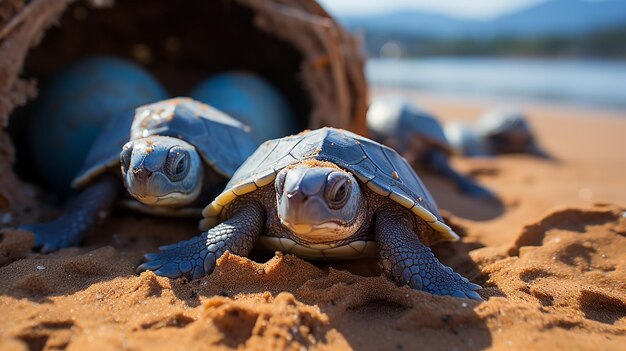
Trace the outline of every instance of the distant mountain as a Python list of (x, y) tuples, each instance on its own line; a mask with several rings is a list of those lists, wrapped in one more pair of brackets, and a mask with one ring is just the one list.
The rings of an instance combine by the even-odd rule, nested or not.
[(571, 0), (552, 0), (510, 15), (499, 18), (492, 22), (492, 30), (508, 34), (526, 35), (563, 34), (577, 35), (620, 25), (626, 25), (626, 0), (591, 1)]
[(464, 37), (481, 38), (490, 38), (500, 36), (508, 36), (527, 37), (553, 35), (581, 35), (602, 29), (626, 25), (626, 0), (585, 1), (581, 0), (549, 0), (544, 2), (501, 17), (486, 21), (460, 19), (431, 13), (408, 11), (366, 16), (340, 17), (339, 19), (348, 29), (364, 31), (368, 33), (378, 33), (423, 36), (441, 38), (460, 38)]
[(406, 11), (377, 15), (357, 17), (339, 17), (340, 22), (350, 30), (356, 30), (369, 32), (395, 34), (408, 35), (423, 35), (441, 37), (453, 37), (463, 33), (464, 29), (480, 23), (467, 20), (462, 20), (431, 13)]

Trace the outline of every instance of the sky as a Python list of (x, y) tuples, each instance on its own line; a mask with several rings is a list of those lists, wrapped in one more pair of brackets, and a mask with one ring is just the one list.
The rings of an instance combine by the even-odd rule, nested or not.
[(490, 19), (509, 12), (538, 3), (546, 0), (318, 0), (331, 14), (338, 16), (365, 15), (406, 10), (424, 11), (442, 14), (456, 17), (476, 19)]

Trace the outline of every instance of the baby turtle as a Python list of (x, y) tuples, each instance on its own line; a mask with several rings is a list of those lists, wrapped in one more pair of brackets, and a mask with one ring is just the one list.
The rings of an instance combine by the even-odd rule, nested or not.
[(527, 153), (542, 157), (548, 156), (544, 151), (540, 149), (537, 143), (526, 117), (522, 112), (515, 108), (509, 107), (500, 107), (489, 111), (479, 118), (476, 128), (477, 132), (485, 141), (489, 150), (494, 154), (515, 153)]
[(51, 222), (23, 226), (20, 228), (34, 232), (37, 246), (41, 246), (44, 253), (79, 243), (87, 231), (100, 219), (106, 216), (120, 189), (120, 167), (124, 186), (134, 200), (129, 197), (124, 203), (130, 207), (141, 211), (166, 215), (199, 215), (208, 198), (212, 198), (221, 191), (230, 178), (257, 146), (244, 125), (216, 109), (188, 98), (175, 98), (137, 108), (134, 114), (129, 110), (113, 118), (95, 141), (82, 168), (73, 182), (74, 187), (82, 190), (75, 202), (64, 215)]
[(503, 106), (492, 109), (481, 116), (474, 127), (465, 123), (457, 122), (449, 123), (445, 128), (446, 137), (458, 152), (467, 156), (479, 156), (512, 153), (526, 153), (541, 157), (550, 158), (539, 146), (524, 114), (515, 108)]
[(490, 156), (486, 142), (474, 129), (473, 126), (465, 122), (453, 121), (445, 124), (444, 131), (446, 138), (455, 151), (457, 153), (464, 156)]
[(449, 165), (449, 157), (452, 153), (452, 149), (446, 138), (443, 129), (437, 119), (428, 113), (419, 109), (408, 101), (402, 98), (392, 96), (379, 98), (373, 101), (369, 107), (367, 114), (367, 124), (371, 134), (375, 140), (393, 148), (406, 158), (411, 165), (423, 168), (447, 178), (454, 182), (463, 193), (479, 198), (495, 197), (492, 192), (476, 183), (468, 177), (460, 174)]
[(218, 258), (227, 251), (246, 257), (256, 243), (266, 248), (296, 255), (305, 259), (339, 260), (369, 256), (378, 254), (383, 271), (401, 284), (407, 284), (412, 288), (436, 294), (481, 299), (475, 290), (480, 288), (438, 261), (427, 246), (443, 241), (458, 241), (458, 237), (443, 221), (433, 198), (404, 158), (392, 149), (347, 131), (330, 128), (324, 128), (263, 143), (235, 174), (222, 193), (202, 211), (205, 218), (199, 223), (202, 230), (209, 229), (201, 235), (180, 243), (161, 247), (161, 253), (146, 254), (147, 262), (138, 267), (137, 271), (154, 270), (156, 274), (172, 278), (185, 277), (196, 279), (212, 272)]

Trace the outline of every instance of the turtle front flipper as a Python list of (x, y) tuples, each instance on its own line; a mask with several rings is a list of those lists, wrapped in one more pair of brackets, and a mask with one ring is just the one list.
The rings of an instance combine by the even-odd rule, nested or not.
[(19, 229), (30, 231), (35, 235), (35, 247), (41, 247), (41, 252), (46, 253), (70, 246), (79, 244), (82, 240), (87, 232), (97, 224), (97, 222), (107, 216), (112, 205), (117, 195), (117, 190), (119, 187), (119, 180), (113, 176), (109, 175), (104, 175), (83, 190), (65, 214), (55, 220), (48, 222), (20, 226)]
[(237, 255), (247, 256), (252, 249), (265, 224), (265, 212), (259, 203), (252, 201), (241, 205), (229, 219), (194, 238), (174, 244), (160, 247), (161, 253), (144, 255), (147, 261), (137, 268), (138, 273), (147, 270), (152, 270), (155, 274), (171, 278), (178, 278), (184, 276), (191, 279), (197, 279), (213, 272), (217, 259), (227, 251)]
[(459, 189), (464, 193), (475, 198), (494, 198), (496, 197), (494, 193), (488, 189), (478, 184), (466, 176), (460, 174), (450, 167), (448, 154), (440, 150), (433, 150), (427, 155), (426, 164), (431, 170), (447, 178), (456, 184)]
[(439, 262), (430, 249), (420, 242), (417, 234), (413, 232), (412, 223), (401, 213), (390, 210), (383, 210), (376, 215), (375, 222), (375, 237), (379, 247), (380, 255), (380, 261), (383, 271), (401, 284), (406, 284), (414, 289), (421, 290), (438, 295), (444, 295), (481, 300), (480, 295), (474, 291), (482, 288), (478, 285), (470, 282), (465, 278)]

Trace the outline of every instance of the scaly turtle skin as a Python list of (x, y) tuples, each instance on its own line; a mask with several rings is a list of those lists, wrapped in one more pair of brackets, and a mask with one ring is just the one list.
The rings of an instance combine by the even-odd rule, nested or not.
[(357, 258), (377, 254), (384, 272), (401, 284), (436, 294), (481, 299), (475, 291), (480, 288), (439, 262), (427, 246), (444, 240), (453, 241), (459, 238), (443, 221), (433, 198), (404, 158), (393, 150), (375, 142), (347, 131), (330, 128), (323, 128), (293, 136), (267, 141), (241, 166), (221, 194), (203, 210), (203, 219), (199, 225), (205, 232), (199, 236), (177, 244), (161, 247), (160, 253), (146, 255), (147, 262), (138, 267), (138, 271), (154, 270), (156, 274), (172, 278), (185, 277), (196, 279), (213, 271), (217, 259), (227, 251), (239, 255), (247, 256), (256, 243), (271, 250), (278, 250), (305, 258), (329, 260)]
[(141, 211), (166, 215), (198, 215), (207, 198), (213, 198), (223, 187), (241, 164), (257, 148), (250, 134), (241, 123), (211, 107), (188, 98), (175, 98), (137, 108), (135, 112), (127, 111), (116, 116), (95, 141), (80, 172), (73, 182), (74, 187), (83, 190), (66, 214), (51, 222), (22, 226), (22, 228), (34, 232), (36, 237), (36, 246), (42, 246), (42, 251), (47, 252), (79, 243), (86, 232), (107, 214), (120, 188), (119, 169), (127, 192), (133, 197), (125, 201), (128, 206)]
[(367, 114), (367, 125), (374, 139), (395, 149), (408, 160), (410, 164), (417, 168), (421, 167), (445, 177), (454, 182), (461, 191), (473, 197), (482, 198), (494, 197), (492, 192), (476, 183), (469, 178), (460, 174), (450, 167), (449, 160), (452, 149), (447, 140), (443, 130), (438, 120), (428, 113), (419, 109), (405, 99), (393, 96), (388, 96), (375, 99), (370, 105)]

